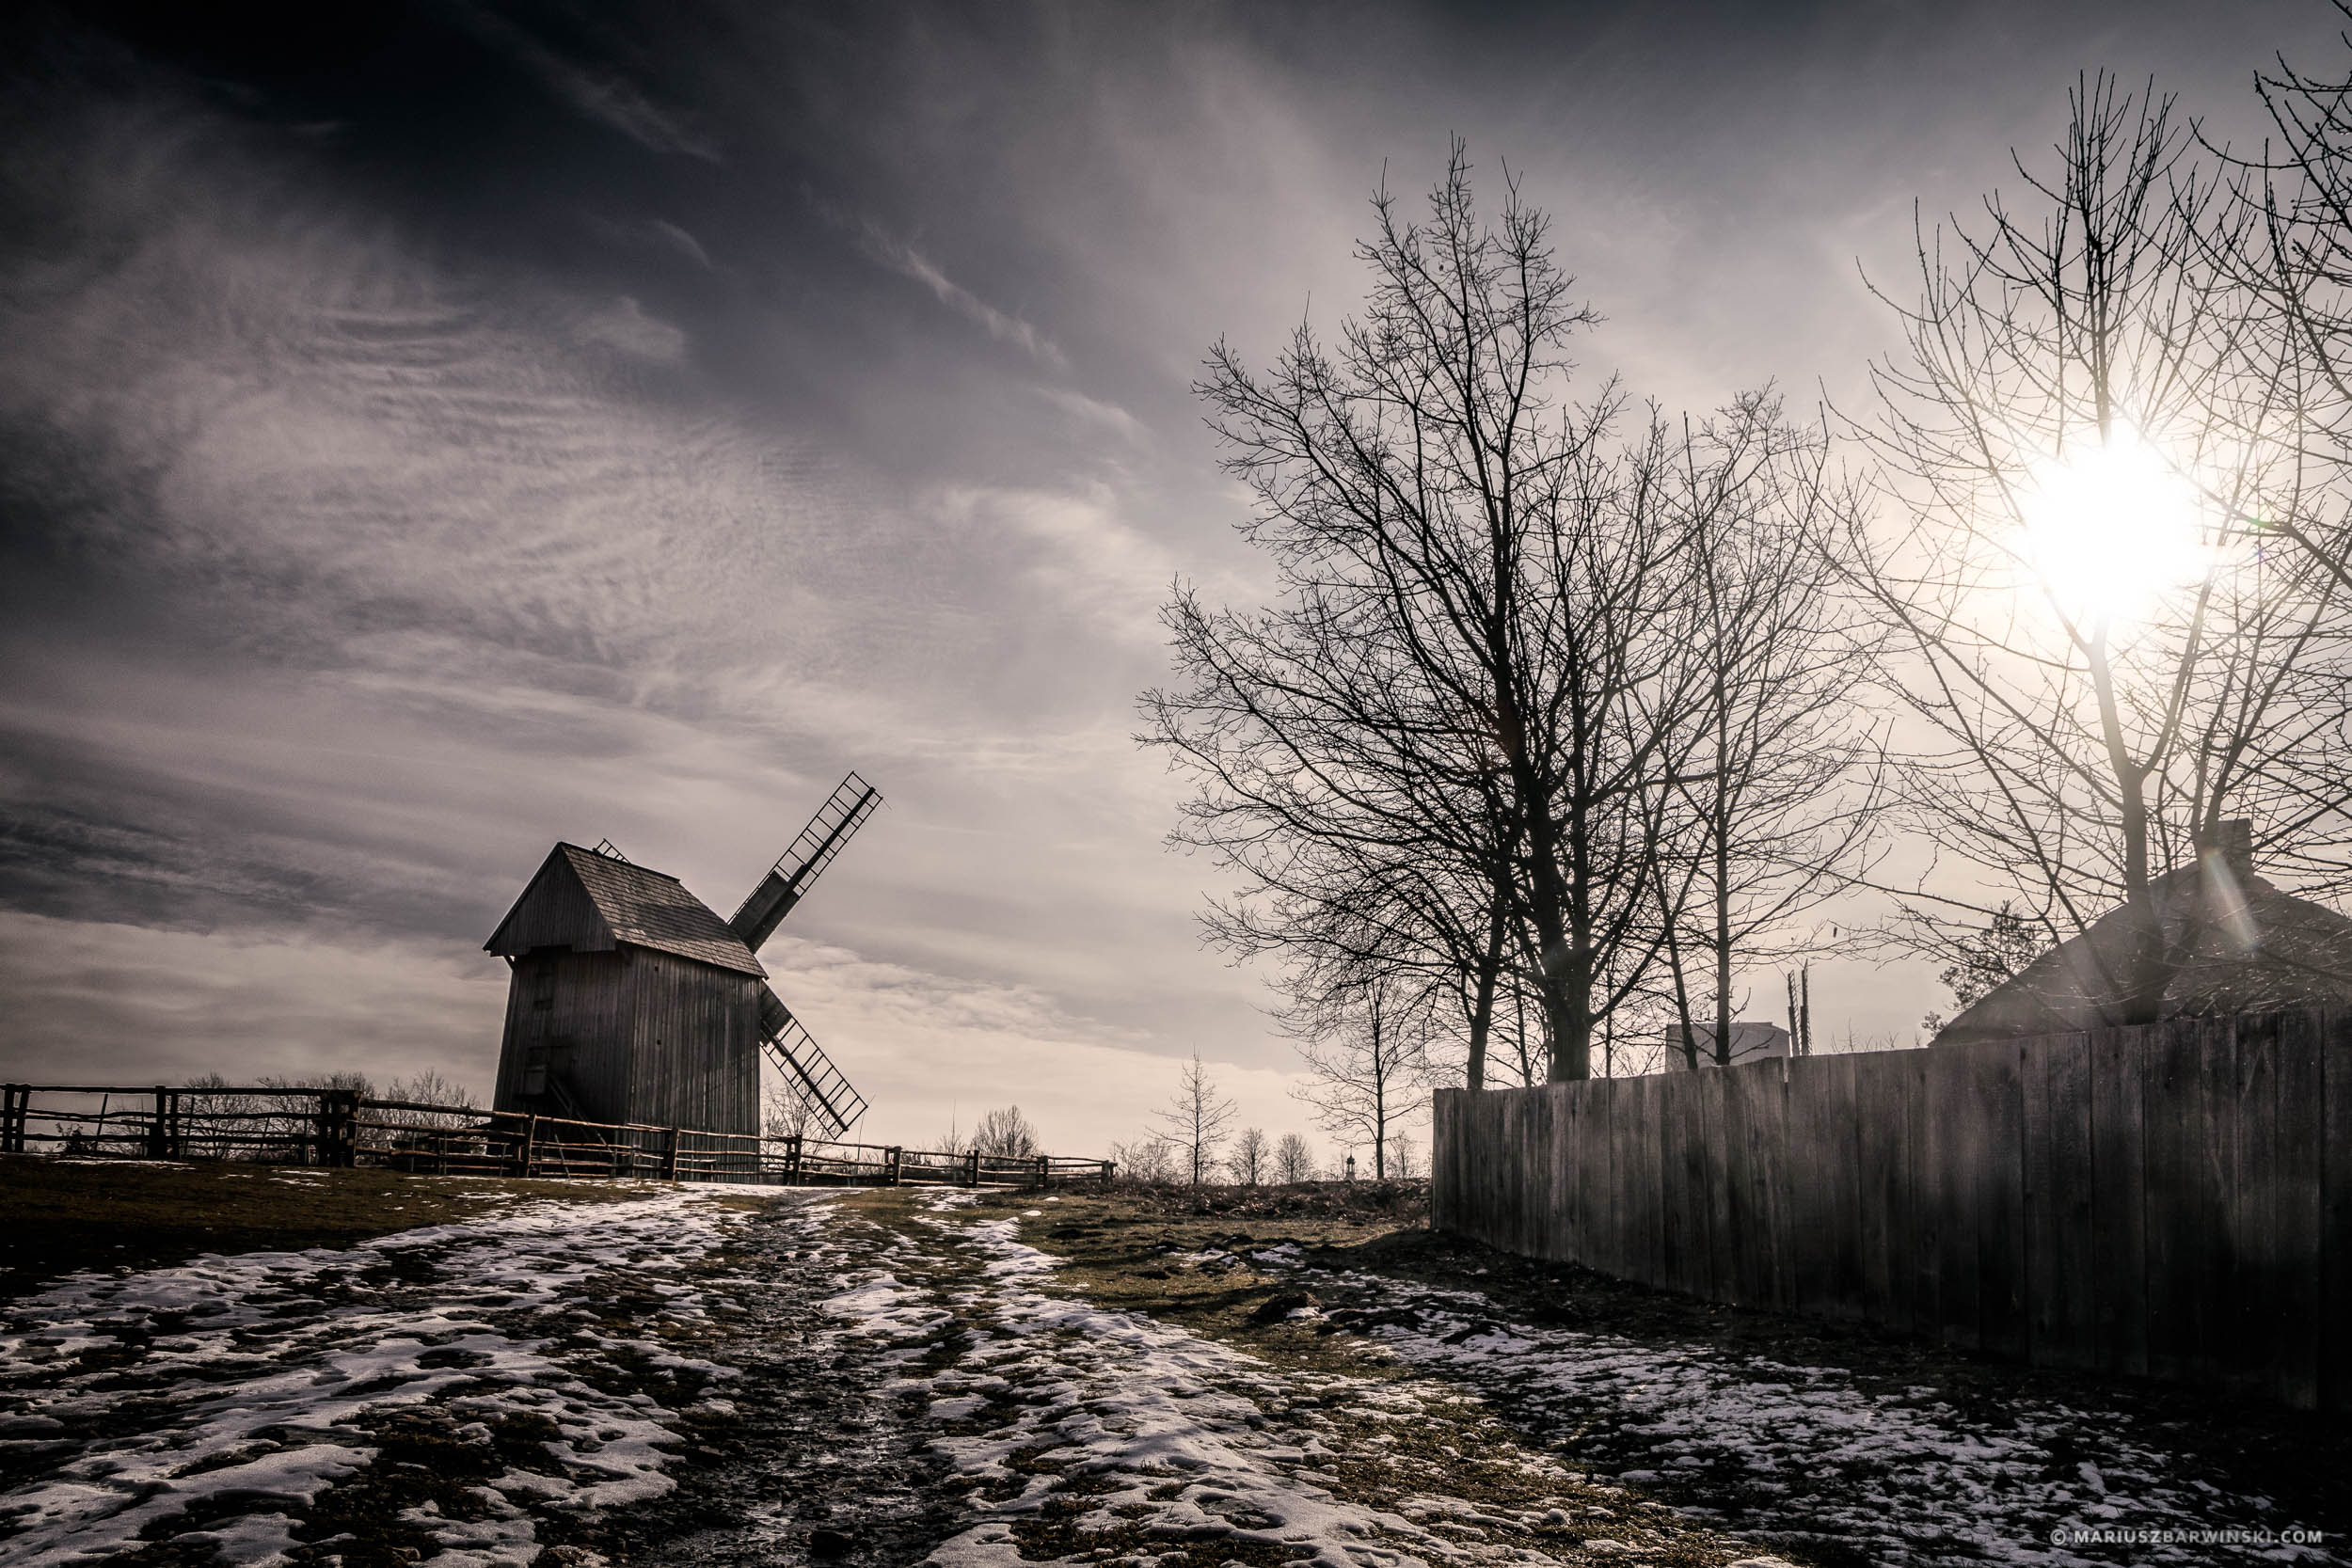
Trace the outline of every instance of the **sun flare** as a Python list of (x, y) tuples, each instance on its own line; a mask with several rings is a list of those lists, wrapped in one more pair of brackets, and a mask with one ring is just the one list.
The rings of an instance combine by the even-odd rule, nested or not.
[(2118, 421), (2104, 443), (2030, 463), (2020, 500), (2026, 562), (2067, 615), (2103, 623), (2143, 618), (2165, 594), (2197, 579), (2208, 563), (2195, 487), (2134, 429)]

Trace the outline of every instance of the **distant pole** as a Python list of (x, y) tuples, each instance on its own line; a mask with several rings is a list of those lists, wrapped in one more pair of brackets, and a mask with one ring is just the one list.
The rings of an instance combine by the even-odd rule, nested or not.
[(1808, 1056), (1813, 1053), (1813, 1042), (1810, 1031), (1809, 962), (1801, 969), (1801, 998), (1800, 1018), (1803, 1029), (1803, 1053)]

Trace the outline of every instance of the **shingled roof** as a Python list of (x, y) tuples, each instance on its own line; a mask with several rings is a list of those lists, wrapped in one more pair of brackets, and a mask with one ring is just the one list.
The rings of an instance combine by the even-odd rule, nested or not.
[[(2352, 1005), (2352, 920), (2321, 904), (2287, 894), (2252, 873), (2250, 857), (2209, 851), (2199, 863), (2160, 876), (2152, 886), (2169, 939), (2197, 923), (2187, 959), (2164, 994), (2161, 1016), (2213, 1016)], [(2122, 1017), (2118, 986), (2131, 932), (2121, 907), (2041, 957), (1958, 1015), (1933, 1039), (1937, 1045), (2084, 1031), (2117, 1022)]]
[(569, 843), (559, 842), (486, 943), (485, 950), (511, 958), (543, 946), (568, 946), (577, 951), (604, 951), (624, 943), (663, 952), (718, 967), (762, 977), (768, 973), (725, 922), (672, 877)]

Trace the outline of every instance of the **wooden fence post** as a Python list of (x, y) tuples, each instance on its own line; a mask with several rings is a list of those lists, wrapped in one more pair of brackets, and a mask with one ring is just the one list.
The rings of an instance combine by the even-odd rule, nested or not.
[(1037, 1157), (1036, 1187), (1041, 1191), (1049, 1187), (1051, 1182), (1050, 1157), (1041, 1154)]
[(527, 1179), (532, 1175), (536, 1154), (539, 1117), (535, 1112), (527, 1116), (520, 1148), (517, 1175)]
[(347, 1167), (356, 1165), (356, 1120), (358, 1096), (355, 1090), (321, 1090), (318, 1121), (319, 1160), (322, 1165)]
[(883, 1181), (885, 1185), (898, 1185), (901, 1180), (902, 1148), (898, 1146), (892, 1146), (885, 1148)]
[(785, 1139), (786, 1181), (787, 1185), (798, 1185), (802, 1163), (802, 1135), (792, 1134)]
[(674, 1126), (667, 1129), (667, 1139), (663, 1165), (663, 1180), (674, 1183), (678, 1180), (678, 1158), (680, 1135), (679, 1129)]
[(1115, 1170), (1115, 1162), (1104, 1161), (1101, 1164), (1101, 1182), (1104, 1190), (1108, 1191), (1112, 1185)]
[(170, 1157), (167, 1124), (169, 1092), (166, 1085), (156, 1085), (154, 1089), (154, 1109), (147, 1141), (147, 1158), (161, 1160)]
[(25, 1085), (0, 1085), (0, 1153), (24, 1153), (23, 1109), (30, 1093)]
[(968, 1154), (968, 1172), (966, 1184), (976, 1189), (980, 1185), (981, 1153), (976, 1146)]

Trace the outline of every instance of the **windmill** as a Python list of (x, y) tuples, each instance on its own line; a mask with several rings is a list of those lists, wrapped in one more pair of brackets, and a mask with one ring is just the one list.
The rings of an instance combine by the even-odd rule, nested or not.
[(801, 1091), (823, 1137), (840, 1138), (864, 1115), (866, 1102), (772, 990), (755, 954), (881, 802), (879, 792), (852, 771), (836, 788), (753, 890), (732, 919), (724, 921), (672, 877), (632, 863), (607, 840), (591, 848), (559, 842), (485, 945), (511, 964), (510, 992), (494, 1108), (608, 1123), (634, 1123), (744, 1134), (759, 1131), (759, 1065), (764, 1054)]

